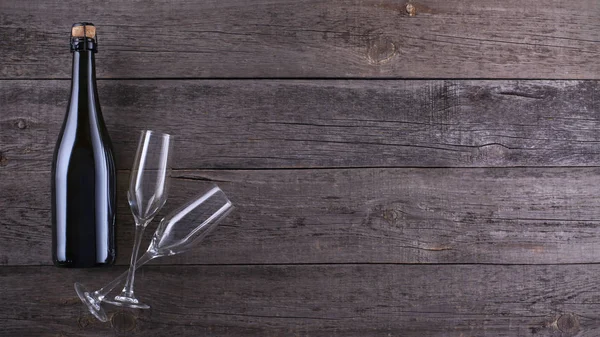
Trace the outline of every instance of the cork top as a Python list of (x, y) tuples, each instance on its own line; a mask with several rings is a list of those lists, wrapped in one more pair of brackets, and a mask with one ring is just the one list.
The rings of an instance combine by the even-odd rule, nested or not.
[(96, 27), (91, 23), (77, 23), (72, 26), (71, 36), (75, 38), (83, 38), (84, 36), (95, 40), (96, 38)]
[(96, 33), (96, 28), (93, 23), (85, 22), (80, 22), (72, 25), (71, 34), (70, 39), (71, 51), (86, 51), (90, 50), (97, 53), (97, 45), (98, 41)]

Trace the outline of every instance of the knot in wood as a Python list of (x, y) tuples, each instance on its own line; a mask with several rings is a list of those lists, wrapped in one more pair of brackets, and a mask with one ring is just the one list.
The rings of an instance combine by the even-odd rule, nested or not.
[(133, 330), (136, 326), (136, 317), (132, 314), (128, 312), (123, 311), (119, 311), (112, 316), (111, 321), (111, 325), (115, 331), (120, 332), (128, 332)]
[(84, 328), (88, 326), (90, 323), (90, 319), (86, 316), (80, 316), (78, 319), (78, 325), (80, 328)]
[(398, 218), (398, 214), (395, 210), (391, 209), (385, 209), (383, 212), (383, 218), (389, 222), (390, 223), (394, 223)]
[(573, 314), (563, 314), (558, 318), (557, 322), (557, 326), (560, 331), (571, 335), (577, 333), (579, 330), (579, 320), (577, 316)]
[(8, 161), (8, 160), (5, 155), (1, 152), (0, 153), (0, 166), (6, 166)]
[(380, 37), (380, 38), (370, 41), (368, 45), (367, 54), (367, 58), (370, 64), (382, 64), (390, 61), (396, 52), (396, 47), (394, 43), (389, 39), (385, 37)]

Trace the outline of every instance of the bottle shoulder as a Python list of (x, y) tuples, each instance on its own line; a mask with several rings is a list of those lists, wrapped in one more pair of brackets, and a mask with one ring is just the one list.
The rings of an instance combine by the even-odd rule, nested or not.
[(53, 159), (54, 166), (89, 165), (95, 165), (94, 162), (101, 162), (109, 164), (109, 168), (114, 166), (114, 153), (111, 141), (107, 134), (103, 135), (101, 132), (93, 134), (83, 134), (77, 131), (73, 132), (65, 130), (58, 139), (55, 149)]

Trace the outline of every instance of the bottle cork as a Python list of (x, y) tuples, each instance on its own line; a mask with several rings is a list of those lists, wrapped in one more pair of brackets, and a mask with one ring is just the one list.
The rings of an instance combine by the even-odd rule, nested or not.
[(95, 39), (96, 37), (96, 28), (93, 24), (89, 23), (78, 23), (72, 26), (71, 36), (75, 38), (83, 38), (84, 36), (88, 38)]

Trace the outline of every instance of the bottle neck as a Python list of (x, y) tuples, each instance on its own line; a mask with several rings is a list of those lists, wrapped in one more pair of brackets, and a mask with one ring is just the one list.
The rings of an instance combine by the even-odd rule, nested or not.
[(72, 87), (71, 97), (74, 98), (77, 96), (79, 103), (87, 102), (92, 104), (96, 103), (97, 97), (95, 62), (94, 52), (91, 50), (82, 51), (73, 51)]

